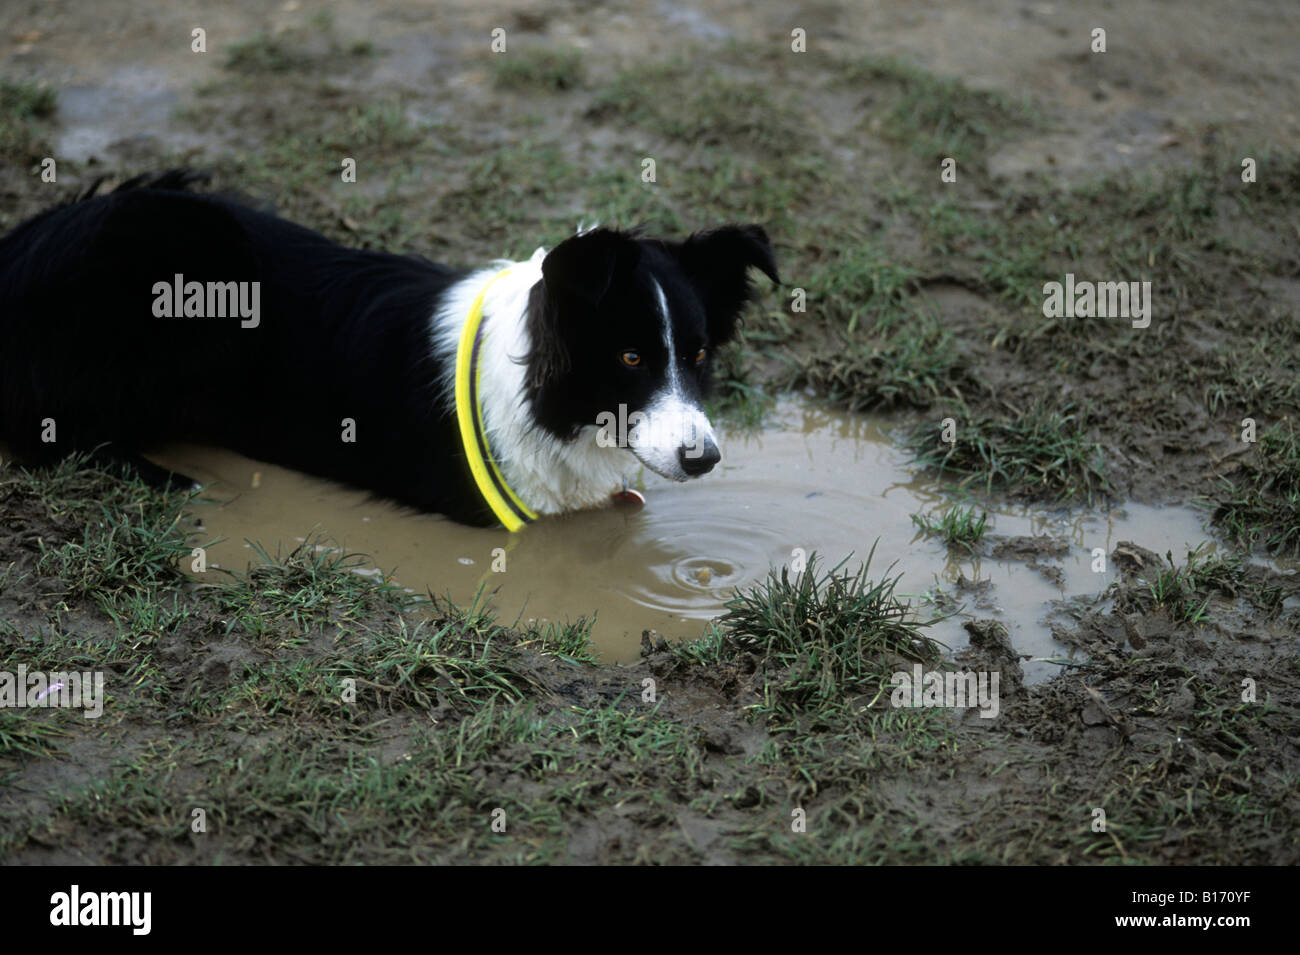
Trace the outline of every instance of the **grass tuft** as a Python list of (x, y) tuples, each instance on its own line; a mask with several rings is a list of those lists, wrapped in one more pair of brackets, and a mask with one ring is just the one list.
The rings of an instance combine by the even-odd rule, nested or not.
[[(50, 756), (57, 752), (56, 738), (69, 735), (49, 719), (44, 717), (44, 710), (0, 709), (0, 758), (11, 758), (22, 756), (37, 758)], [(26, 687), (18, 687), (18, 693), (26, 694)]]
[(250, 38), (232, 43), (228, 49), (223, 66), (228, 70), (249, 75), (272, 74), (283, 74), (308, 69), (313, 65), (315, 59), (298, 47), (282, 38), (273, 37), (265, 33), (258, 33)]
[(181, 581), (178, 560), (189, 555), (192, 548), (181, 519), (188, 495), (162, 493), (137, 480), (121, 480), (99, 471), (84, 468), (84, 459), (73, 456), (51, 468), (32, 471), (15, 469), (8, 480), (0, 482), (0, 503), (11, 497), (34, 495), (44, 498), (58, 523), (75, 529), (70, 539), (38, 540), (40, 554), (36, 566), (38, 573), (60, 577), (69, 595), (110, 601), (128, 593), (152, 593), (154, 589)]
[(591, 632), (596, 619), (592, 617), (579, 617), (575, 622), (549, 622), (542, 626), (532, 628), (524, 632), (519, 643), (520, 648), (531, 646), (544, 655), (556, 656), (571, 662), (588, 665), (597, 663), (597, 656), (591, 641)]
[(1242, 476), (1233, 481), (1225, 478), (1213, 518), (1241, 547), (1252, 548), (1258, 544), (1276, 554), (1300, 555), (1300, 430), (1290, 421), (1280, 422), (1259, 436), (1255, 455), (1245, 460), (1241, 468)]
[(52, 116), (57, 106), (57, 95), (54, 91), (39, 84), (29, 81), (16, 81), (0, 78), (0, 115), (7, 119), (25, 120), (32, 119), (43, 119)]
[(912, 514), (912, 522), (928, 535), (941, 537), (950, 545), (960, 545), (971, 551), (983, 537), (986, 529), (987, 511), (981, 511), (976, 517), (976, 509), (973, 505), (966, 508), (956, 507), (951, 508), (935, 518), (920, 514)]
[(366, 555), (344, 551), (318, 535), (312, 535), (286, 555), (271, 555), (259, 542), (249, 542), (260, 564), (226, 583), (215, 585), (217, 599), (252, 635), (279, 634), (290, 621), (299, 632), (328, 619), (342, 624), (363, 619), (381, 603), (401, 609), (414, 599), (390, 582), (385, 575), (368, 572)]
[(958, 425), (956, 440), (950, 445), (941, 442), (942, 428), (928, 422), (913, 432), (912, 442), (918, 464), (942, 474), (961, 477), (960, 488), (979, 483), (988, 492), (997, 487), (1018, 496), (1091, 501), (1111, 490), (1104, 472), (1101, 446), (1084, 438), (1078, 415), (1068, 406), (1058, 411), (1041, 402), (1037, 402), (1023, 413), (1005, 416), (981, 413)]
[(893, 669), (891, 658), (933, 660), (940, 646), (922, 631), (929, 622), (916, 619), (911, 606), (895, 595), (898, 576), (874, 582), (868, 578), (871, 554), (855, 573), (842, 572), (848, 558), (823, 573), (818, 570), (816, 555), (810, 555), (805, 570), (792, 576), (788, 566), (772, 572), (766, 582), (735, 595), (718, 624), (722, 636), (714, 651), (722, 655), (732, 651), (759, 655), (771, 679), (765, 688), (763, 710), (789, 716), (799, 711), (833, 705), (849, 697), (865, 693), (875, 694)]
[(576, 49), (525, 48), (492, 55), (494, 82), (499, 89), (562, 92), (580, 87), (585, 80), (585, 68), (581, 52)]
[(57, 96), (54, 91), (32, 81), (0, 79), (0, 155), (31, 162), (46, 148), (36, 124), (53, 116), (57, 108)]
[(362, 650), (336, 660), (335, 676), (356, 679), (359, 690), (379, 695), (382, 708), (415, 707), (428, 712), (444, 701), (457, 710), (475, 710), (490, 702), (511, 703), (522, 701), (535, 686), (533, 680), (511, 666), (505, 650), (504, 629), (490, 626), (485, 634), (480, 628), (482, 619), (467, 612), (409, 626), (404, 619), (368, 638)]
[(814, 355), (793, 365), (783, 383), (795, 387), (810, 387), (850, 411), (889, 410), (901, 408), (929, 408), (941, 395), (950, 394), (962, 399), (961, 385), (970, 386), (963, 360), (957, 351), (952, 334), (934, 319), (919, 319), (901, 324), (884, 338), (873, 343), (854, 341), (839, 349)]

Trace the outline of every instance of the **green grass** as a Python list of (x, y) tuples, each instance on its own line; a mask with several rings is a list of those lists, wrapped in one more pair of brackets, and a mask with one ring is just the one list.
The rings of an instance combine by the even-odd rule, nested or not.
[[(1117, 762), (1093, 804), (1104, 806), (1108, 817), (1108, 837), (1091, 843), (1080, 858), (1100, 862), (1134, 863), (1145, 859), (1160, 846), (1196, 851), (1217, 831), (1266, 831), (1277, 823), (1276, 793), (1297, 783), (1294, 772), (1282, 770), (1257, 779), (1249, 767), (1252, 749), (1262, 744), (1286, 716), (1268, 699), (1252, 704), (1241, 703), (1239, 686), (1227, 681), (1206, 680), (1165, 667), (1161, 679), (1144, 678), (1138, 713), (1160, 713), (1179, 689), (1184, 687), (1196, 701), (1194, 711), (1183, 718), (1183, 729), (1144, 759), (1135, 752)], [(1186, 739), (1200, 740), (1202, 758), (1194, 762), (1183, 758)], [(1136, 665), (1144, 671), (1158, 666), (1148, 661)], [(1211, 855), (1220, 858), (1224, 847), (1216, 847)], [(1080, 844), (1090, 838), (1081, 832)]]
[(752, 368), (757, 354), (745, 345), (743, 331), (741, 340), (723, 348), (718, 355), (714, 367), (714, 390), (706, 409), (711, 417), (743, 430), (760, 429), (775, 403), (775, 396), (758, 382)]
[(272, 34), (263, 31), (228, 45), (223, 63), (225, 70), (255, 79), (270, 76), (287, 77), (294, 74), (336, 70), (347, 65), (349, 60), (364, 60), (374, 57), (378, 52), (373, 42), (364, 38), (344, 41), (337, 38), (332, 17), (322, 10), (323, 15), (314, 15), (305, 27), (293, 28)]
[(582, 617), (572, 622), (549, 622), (543, 625), (531, 627), (524, 631), (519, 642), (519, 647), (532, 647), (542, 654), (553, 655), (570, 662), (591, 665), (597, 663), (597, 654), (591, 642), (591, 631), (596, 619), (593, 614), (592, 618)]
[(594, 759), (625, 759), (633, 765), (663, 761), (679, 765), (692, 775), (704, 775), (703, 753), (694, 734), (677, 723), (664, 719), (657, 709), (641, 712), (620, 710), (616, 706), (573, 707), (571, 711), (576, 719), (571, 734), (579, 744), (594, 743)]
[[(31, 761), (56, 758), (68, 733), (91, 782), (64, 783), (40, 810), (7, 818), (0, 856), (21, 858), (53, 840), (95, 841), (104, 860), (146, 862), (279, 860), (317, 863), (473, 861), (565, 862), (576, 832), (637, 832), (602, 849), (610, 860), (700, 862), (711, 858), (670, 822), (688, 816), (727, 830), (722, 843), (733, 858), (814, 862), (1048, 861), (1096, 856), (1145, 859), (1152, 845), (1208, 812), (1215, 825), (1261, 821), (1264, 805), (1223, 787), (1230, 775), (1180, 776), (1177, 792), (1126, 757), (1097, 782), (1126, 857), (1059, 823), (1079, 812), (1077, 791), (1044, 768), (1034, 797), (1057, 836), (1046, 840), (1017, 823), (986, 774), (968, 775), (976, 749), (945, 715), (880, 705), (889, 675), (906, 659), (937, 663), (937, 646), (895, 590), (896, 578), (872, 580), (868, 567), (823, 569), (814, 555), (804, 573), (780, 572), (735, 597), (706, 640), (673, 648), (672, 661), (734, 688), (735, 722), (722, 729), (698, 726), (678, 687), (685, 671), (656, 672), (663, 694), (658, 705), (641, 704), (638, 682), (583, 662), (586, 620), (518, 634), (478, 607), (409, 606), (410, 597), (354, 572), (359, 557), (312, 543), (283, 555), (260, 551), (262, 565), (221, 585), (179, 589), (165, 581), (142, 589), (108, 587), (102, 628), (1, 632), (27, 661), (109, 670), (110, 697), (103, 724), (90, 733), (56, 714), (0, 714), (0, 764), (10, 776)], [(136, 525), (166, 514), (167, 500), (135, 498), (129, 481), (59, 468), (39, 475), (7, 470), (0, 484), (0, 504), (43, 500), (52, 514), (95, 515), (86, 500), (133, 505)], [(1258, 585), (1236, 557), (1202, 558), (1197, 551), (1184, 566), (1142, 585), (1141, 600), (1197, 614), (1209, 590), (1229, 595)], [(1207, 701), (1188, 721), (1238, 776), (1249, 766), (1250, 746), (1286, 716), (1268, 704), (1252, 709)], [(992, 802), (964, 818), (983, 821), (979, 839), (934, 834), (933, 817), (898, 794), (944, 784), (982, 786)], [(208, 640), (244, 648), (227, 682), (187, 682), (184, 655), (161, 656), (178, 638), (191, 659)], [(1175, 689), (1161, 665), (1158, 679), (1143, 676), (1135, 705), (1159, 712)], [(811, 839), (787, 834), (793, 805), (807, 808)], [(192, 841), (190, 809), (206, 810), (210, 834)], [(493, 833), (489, 823), (500, 810), (508, 834)], [(156, 549), (151, 559), (160, 576), (170, 559)], [(573, 688), (581, 673), (601, 682), (587, 690)], [(132, 726), (127, 746), (106, 731)], [(973, 510), (949, 526), (978, 526)]]
[(43, 155), (48, 155), (48, 146), (43, 139), (43, 124), (53, 116), (57, 109), (57, 95), (55, 91), (35, 82), (0, 77), (0, 155), (22, 163), (34, 162)]
[(1174, 562), (1170, 551), (1166, 555), (1169, 566), (1158, 571), (1152, 580), (1144, 580), (1152, 605), (1166, 610), (1175, 621), (1182, 623), (1200, 623), (1204, 621), (1210, 597), (1200, 598), (1198, 592), (1201, 588), (1204, 571), (1201, 565), (1204, 559), (1199, 548), (1188, 552), (1186, 564), (1180, 568)]
[(67, 585), (67, 593), (76, 596), (91, 594), (108, 595), (132, 589), (148, 588), (179, 579), (174, 563), (191, 552), (180, 526), (182, 503), (177, 501), (163, 510), (147, 516), (104, 506), (86, 523), (82, 539), (44, 550), (38, 565), (40, 573), (60, 577)]
[(322, 145), (342, 148), (347, 146), (391, 150), (402, 150), (417, 147), (425, 140), (428, 132), (408, 117), (405, 104), (399, 97), (374, 101), (363, 106), (354, 106), (342, 111), (337, 132), (322, 140)]
[(339, 179), (340, 157), (347, 156), (358, 159), (358, 176), (374, 176), (379, 155), (412, 149), (423, 142), (428, 131), (407, 116), (407, 103), (397, 96), (359, 104), (339, 104), (331, 107), (324, 122), (320, 116), (287, 118), (277, 137), (265, 145), (254, 161), (264, 167), (283, 168), (295, 165), (315, 170), (332, 179)]
[(1289, 354), (1273, 336), (1264, 335), (1241, 348), (1228, 347), (1227, 353), (1215, 356), (1213, 370), (1208, 373), (1209, 382), (1203, 385), (1202, 392), (1205, 407), (1213, 415), (1223, 415), (1261, 408), (1278, 409), (1300, 409), (1300, 358)]
[(579, 88), (584, 82), (585, 72), (582, 54), (580, 50), (527, 47), (516, 47), (501, 53), (494, 53), (491, 60), (495, 85), (500, 89), (509, 90), (561, 92)]
[(907, 143), (914, 152), (928, 159), (957, 158), (959, 162), (981, 161), (990, 142), (1013, 131), (1042, 124), (1041, 116), (1026, 97), (1018, 99), (999, 93), (972, 89), (958, 79), (938, 76), (914, 65), (892, 58), (867, 58), (849, 66), (840, 76), (840, 82), (857, 88), (864, 84), (881, 84), (896, 89), (894, 101), (884, 116), (884, 129), (895, 140)]
[(1275, 613), (1281, 608), (1284, 591), (1250, 568), (1243, 555), (1221, 552), (1210, 554), (1208, 541), (1188, 550), (1184, 564), (1180, 566), (1175, 563), (1171, 551), (1166, 554), (1167, 567), (1160, 568), (1153, 576), (1141, 579), (1140, 610), (1163, 609), (1176, 623), (1201, 624), (1210, 618), (1209, 606), (1216, 595), (1232, 598), (1242, 596), (1267, 613)]
[(1021, 412), (1013, 409), (1004, 414), (974, 413), (966, 417), (957, 417), (956, 441), (951, 445), (941, 442), (942, 429), (938, 423), (926, 423), (912, 433), (912, 443), (919, 466), (960, 478), (959, 487), (982, 486), (987, 492), (996, 488), (1020, 496), (1091, 502), (1111, 491), (1105, 474), (1101, 445), (1085, 438), (1078, 412), (1069, 405), (1058, 410), (1040, 401)]
[(868, 576), (871, 554), (855, 573), (843, 571), (847, 558), (828, 570), (821, 571), (813, 554), (804, 570), (792, 576), (787, 566), (771, 573), (765, 583), (743, 591), (730, 600), (717, 624), (722, 636), (718, 653), (733, 651), (756, 654), (773, 677), (765, 686), (759, 711), (787, 719), (804, 710), (815, 710), (857, 695), (874, 696), (893, 669), (891, 659), (934, 660), (938, 645), (923, 632), (928, 621), (917, 620), (912, 607), (895, 596), (897, 577), (872, 581)]
[(916, 269), (898, 261), (897, 257), (879, 243), (863, 238), (852, 238), (836, 246), (830, 257), (818, 262), (808, 275), (807, 284), (812, 300), (810, 305), (820, 317), (852, 334), (858, 327), (889, 326), (911, 318), (912, 314), (906, 303), (906, 295), (913, 289), (918, 273)]
[(973, 505), (964, 508), (960, 507), (949, 508), (936, 518), (920, 514), (912, 515), (912, 522), (927, 535), (940, 537), (950, 545), (962, 546), (971, 551), (983, 537), (986, 529), (987, 511), (982, 510), (976, 516), (976, 509)]
[(360, 649), (335, 662), (334, 671), (339, 678), (353, 678), (365, 691), (381, 698), (383, 707), (401, 706), (429, 710), (441, 699), (454, 708), (474, 710), (490, 702), (519, 703), (534, 686), (528, 677), (513, 668), (506, 650), (506, 631), (471, 614), (461, 613), (453, 617), (407, 625), (405, 620), (368, 636)]
[(303, 50), (293, 40), (280, 37), (273, 37), (265, 33), (259, 33), (251, 37), (229, 45), (223, 65), (228, 70), (250, 75), (269, 74), (281, 74), (310, 69), (315, 63), (315, 58)]
[(552, 245), (571, 234), (576, 223), (567, 215), (560, 218), (560, 209), (547, 206), (578, 187), (580, 173), (554, 144), (525, 140), (515, 145), (489, 151), (465, 164), (463, 182), (444, 195), (440, 202), (444, 214), (460, 217), (472, 223), (476, 235), (504, 242), (516, 230), (526, 234), (512, 239), (518, 245), (506, 247), (505, 254), (526, 258), (540, 242)]
[(803, 152), (805, 133), (790, 109), (763, 84), (734, 79), (718, 71), (700, 69), (681, 59), (667, 62), (642, 65), (623, 71), (597, 92), (587, 115), (599, 121), (616, 121), (642, 130), (656, 139), (641, 140), (650, 155), (661, 155), (663, 146), (684, 147), (727, 144), (728, 148), (749, 150), (770, 157), (781, 157)]
[(891, 410), (902, 408), (929, 408), (941, 397), (950, 396), (963, 400), (963, 388), (977, 390), (967, 375), (964, 361), (957, 351), (953, 335), (935, 319), (917, 316), (913, 320), (901, 322), (893, 331), (865, 340), (851, 340), (841, 346), (828, 348), (805, 358), (791, 360), (781, 383), (797, 387), (809, 387), (850, 411)]
[(886, 191), (886, 202), (920, 227), (927, 243), (927, 258), (943, 261), (945, 269), (1023, 309), (1031, 322), (1008, 333), (1014, 343), (1032, 334), (1039, 347), (1057, 342), (1067, 349), (1105, 336), (1115, 338), (1114, 322), (1066, 319), (1047, 320), (1042, 316), (1043, 284), (1071, 271), (1082, 279), (1149, 280), (1167, 296), (1166, 309), (1175, 313), (1206, 297), (1217, 297), (1215, 269), (1208, 269), (1212, 253), (1225, 265), (1260, 267), (1228, 239), (1217, 237), (1211, 225), (1229, 202), (1250, 201), (1217, 166), (1211, 169), (1182, 169), (1148, 173), (1112, 172), (1092, 181), (1062, 186), (1047, 180), (1031, 180), (1016, 189), (1006, 188), (993, 208), (968, 197), (900, 184)]
[(72, 457), (54, 467), (37, 471), (14, 470), (0, 485), (6, 498), (43, 498), (49, 502), (50, 517), (74, 529), (75, 537), (57, 542), (40, 540), (36, 570), (43, 575), (56, 576), (63, 582), (63, 593), (73, 598), (88, 597), (108, 601), (130, 594), (148, 593), (181, 580), (177, 562), (190, 555), (191, 545), (181, 519), (189, 495), (165, 495), (138, 481), (119, 481), (93, 470), (83, 470), (82, 458)]
[(247, 632), (255, 636), (283, 634), (289, 625), (298, 634), (325, 619), (341, 626), (360, 620), (383, 604), (400, 609), (410, 604), (413, 600), (382, 574), (377, 578), (356, 572), (368, 569), (368, 556), (344, 551), (318, 535), (312, 534), (286, 554), (270, 554), (260, 542), (249, 542), (259, 563), (244, 574), (228, 574), (218, 583), (211, 584), (214, 598)]
[(1258, 545), (1275, 554), (1300, 555), (1300, 431), (1290, 420), (1276, 424), (1259, 435), (1254, 454), (1243, 459), (1240, 478), (1223, 479), (1213, 514), (1215, 520), (1241, 547), (1252, 548)]
[(7, 119), (23, 120), (48, 118), (53, 115), (57, 107), (57, 95), (55, 91), (35, 82), (22, 80), (16, 81), (0, 77), (0, 115)]
[[(655, 711), (627, 712), (608, 706), (575, 707), (542, 715), (533, 704), (488, 703), (461, 719), (409, 734), (390, 758), (381, 759), (356, 744), (367, 742), (367, 730), (343, 746), (336, 736), (303, 726), (286, 729), (272, 745), (254, 745), (241, 752), (207, 752), (190, 743), (159, 743), (120, 758), (95, 782), (59, 796), (53, 809), (59, 825), (91, 830), (125, 829), (139, 834), (147, 860), (176, 858), (173, 846), (188, 833), (192, 807), (205, 808), (209, 835), (220, 862), (225, 833), (246, 833), (240, 855), (342, 864), (360, 861), (396, 863), (448, 859), (533, 863), (562, 860), (576, 820), (595, 816), (636, 819), (660, 810), (624, 808), (654, 781), (675, 789), (697, 788), (708, 777), (703, 750), (691, 730), (664, 719)], [(609, 767), (602, 785), (592, 784), (599, 764)], [(490, 825), (500, 813), (506, 833), (495, 833)], [(24, 834), (38, 837), (49, 832), (36, 823)], [(112, 858), (118, 849), (110, 842), (103, 849)]]
[[(0, 758), (28, 757), (41, 758), (53, 755), (59, 750), (56, 740), (69, 734), (58, 725), (50, 710), (36, 709), (14, 709), (2, 708), (0, 712)], [(26, 687), (18, 687), (18, 692), (25, 695)], [(0, 775), (0, 783), (4, 777)]]

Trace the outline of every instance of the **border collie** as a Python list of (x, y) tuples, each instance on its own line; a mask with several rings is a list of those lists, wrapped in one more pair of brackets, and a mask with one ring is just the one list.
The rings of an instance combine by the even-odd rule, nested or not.
[(732, 339), (751, 290), (749, 266), (779, 282), (771, 246), (762, 227), (729, 225), (672, 242), (606, 228), (583, 230), (547, 252), (466, 272), (411, 256), (352, 249), (226, 195), (190, 191), (199, 176), (179, 170), (129, 181), (109, 194), (85, 196), (31, 218), (0, 241), (0, 436), (18, 456), (39, 464), (76, 452), (159, 485), (189, 483), (140, 457), (154, 445), (181, 440), (221, 445), (259, 459), (356, 486), (463, 522), (516, 528), (536, 516), (595, 506), (611, 497), (640, 465), (679, 482), (708, 472), (721, 458), (704, 411), (715, 350)]

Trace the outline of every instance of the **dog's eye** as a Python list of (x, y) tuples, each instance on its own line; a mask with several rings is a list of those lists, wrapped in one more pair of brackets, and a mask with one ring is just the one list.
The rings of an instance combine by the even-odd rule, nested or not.
[(620, 359), (625, 366), (634, 368), (640, 366), (642, 359), (638, 352), (633, 350), (628, 350), (621, 353)]
[(695, 362), (697, 365), (703, 363), (707, 354), (707, 350), (705, 347), (701, 347), (695, 357)]

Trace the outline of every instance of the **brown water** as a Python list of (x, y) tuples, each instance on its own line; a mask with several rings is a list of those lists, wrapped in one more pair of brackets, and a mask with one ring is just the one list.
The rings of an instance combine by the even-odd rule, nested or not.
[[(698, 638), (735, 588), (761, 581), (772, 566), (790, 562), (798, 549), (837, 561), (851, 553), (864, 559), (878, 539), (871, 577), (879, 578), (895, 560), (900, 592), (911, 595), (929, 617), (928, 595), (937, 587), (965, 605), (963, 613), (934, 626), (931, 634), (956, 650), (967, 643), (961, 620), (992, 615), (1004, 621), (1018, 650), (1039, 659), (1065, 657), (1043, 620), (1064, 597), (1101, 592), (1115, 572), (1093, 573), (1091, 550), (1129, 540), (1182, 562), (1186, 549), (1206, 539), (1199, 512), (1183, 507), (1059, 511), (1010, 504), (990, 513), (990, 533), (1006, 536), (1049, 534), (1067, 539), (1071, 549), (1063, 559), (1042, 561), (1062, 571), (1061, 586), (1022, 562), (952, 555), (941, 541), (919, 535), (910, 515), (947, 507), (942, 483), (910, 473), (907, 453), (890, 440), (879, 419), (842, 414), (790, 401), (779, 405), (767, 429), (757, 434), (721, 433), (724, 462), (705, 478), (679, 485), (645, 474), (646, 506), (621, 506), (539, 521), (513, 536), (501, 530), (468, 528), (433, 515), (415, 514), (359, 492), (220, 450), (180, 445), (155, 456), (161, 463), (212, 484), (197, 508), (206, 535), (226, 538), (208, 550), (209, 564), (240, 571), (256, 560), (248, 541), (287, 553), (314, 532), (370, 557), (373, 565), (415, 592), (431, 591), (468, 604), (480, 589), (503, 621), (563, 621), (595, 613), (593, 641), (605, 661), (624, 662), (637, 658), (642, 630), (651, 629), (671, 638)], [(1059, 668), (1040, 659), (1025, 666), (1029, 680), (1045, 679)], [(967, 581), (990, 580), (992, 587), (978, 594), (954, 586), (962, 575)], [(494, 572), (494, 549), (501, 548), (505, 570)]]

